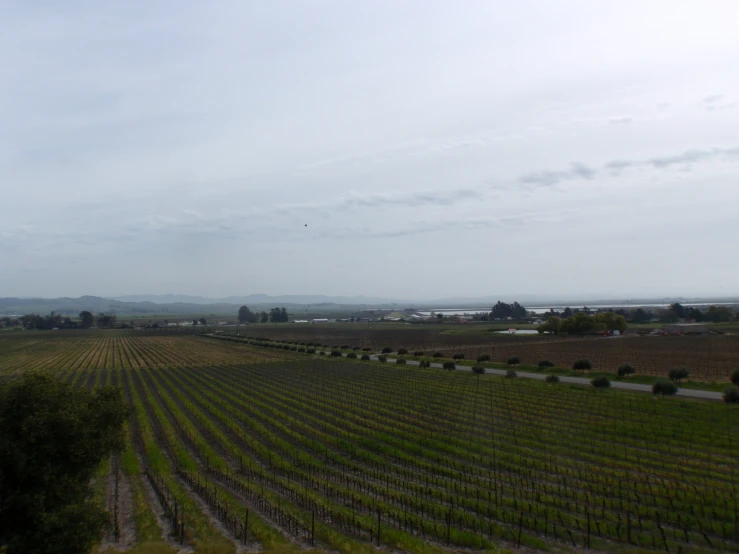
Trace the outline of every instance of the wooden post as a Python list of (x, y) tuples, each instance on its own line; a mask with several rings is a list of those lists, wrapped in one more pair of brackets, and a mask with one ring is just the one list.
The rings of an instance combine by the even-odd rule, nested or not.
[(243, 544), (246, 545), (247, 543), (247, 539), (248, 525), (249, 511), (247, 507), (245, 512), (244, 529), (244, 533)]
[(377, 513), (377, 545), (380, 546), (381, 540), (381, 512), (380, 508), (378, 508)]

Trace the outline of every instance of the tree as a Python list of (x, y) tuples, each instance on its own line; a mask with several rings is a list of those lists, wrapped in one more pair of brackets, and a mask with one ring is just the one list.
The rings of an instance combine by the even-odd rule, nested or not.
[(628, 376), (635, 373), (636, 371), (634, 367), (627, 363), (618, 367), (617, 373), (619, 377), (628, 378)]
[(123, 425), (128, 414), (120, 389), (107, 387), (90, 391), (72, 386), (44, 375), (31, 374), (6, 382), (0, 388), (0, 549), (4, 554), (39, 553), (87, 553), (100, 540), (110, 517), (97, 502), (89, 484), (102, 459), (112, 451), (119, 451), (124, 445)]
[(632, 322), (636, 324), (642, 324), (648, 322), (650, 319), (650, 314), (640, 307), (630, 312), (629, 317)]
[(443, 369), (448, 370), (454, 370), (457, 368), (456, 367), (455, 363), (451, 361), (448, 361), (443, 363)]
[(654, 395), (668, 396), (672, 396), (678, 392), (678, 388), (673, 382), (662, 379), (655, 382), (652, 386), (652, 391)]
[(484, 367), (480, 365), (476, 365), (472, 367), (472, 371), (476, 374), (485, 374), (485, 370), (486, 371)]
[(288, 315), (287, 311), (285, 307), (282, 307), (280, 311), (280, 321), (283, 322), (288, 322)]
[(739, 389), (735, 386), (731, 386), (724, 389), (723, 397), (724, 401), (728, 404), (739, 404)]
[(508, 369), (506, 373), (506, 378), (517, 378), (517, 374), (515, 370), (511, 369)]
[(589, 360), (584, 359), (580, 359), (575, 361), (573, 365), (573, 369), (577, 371), (582, 371), (591, 370), (592, 366)]
[(559, 317), (555, 316), (550, 316), (545, 323), (542, 324), (537, 327), (537, 331), (540, 333), (549, 333), (558, 334), (561, 329), (562, 321)]
[(540, 360), (538, 363), (538, 368), (540, 369), (544, 369), (554, 367), (554, 363), (548, 360)]
[(584, 334), (592, 332), (596, 330), (596, 322), (593, 317), (583, 312), (579, 312), (576, 314), (566, 318), (561, 322), (561, 331), (568, 334)]
[(424, 352), (422, 351), (414, 351), (414, 356), (418, 358), (424, 355)]
[(407, 364), (407, 360), (404, 358), (397, 358), (396, 360), (396, 364), (403, 365)]
[(391, 347), (384, 347), (381, 351), (381, 353), (385, 354), (390, 353), (393, 351)]
[(599, 376), (591, 380), (591, 385), (597, 389), (603, 390), (610, 387), (611, 385), (610, 381), (607, 377), (603, 376)]
[(385, 362), (387, 361), (387, 357), (383, 355), (381, 355), (377, 357), (377, 360), (384, 363)]
[(268, 323), (269, 319), (269, 315), (264, 311), (263, 310), (260, 314), (260, 323)]
[(520, 364), (520, 360), (518, 357), (514, 356), (515, 357), (509, 357), (507, 360), (507, 365), (511, 366)]
[(736, 369), (731, 375), (730, 379), (733, 384), (739, 386), (739, 369)]
[(199, 322), (198, 321), (197, 319), (193, 319), (192, 324), (193, 326), (197, 326)]
[(442, 313), (438, 313), (437, 315), (436, 313), (436, 318), (438, 322), (441, 322), (443, 319), (443, 315)]
[(254, 314), (247, 306), (244, 305), (239, 308), (238, 313), (238, 319), (239, 323), (243, 324), (250, 323), (256, 323), (256, 317)]
[(684, 379), (689, 378), (689, 372), (687, 368), (676, 368), (669, 371), (668, 376), (671, 381), (681, 382), (683, 378)]
[(479, 363), (485, 362), (489, 362), (491, 360), (491, 356), (486, 354), (478, 356), (477, 361)]
[(404, 355), (408, 353), (408, 350), (404, 348), (400, 348), (397, 353), (399, 354), (397, 355)]
[(705, 315), (705, 320), (710, 322), (717, 323), (730, 322), (733, 318), (733, 313), (728, 307), (724, 306), (712, 306), (714, 305), (708, 307), (708, 309)]
[(83, 328), (91, 328), (94, 323), (94, 317), (92, 313), (88, 311), (83, 311), (79, 313), (80, 325)]
[(546, 379), (544, 380), (548, 383), (559, 383), (560, 381), (559, 377), (556, 375), (547, 375)]
[(506, 319), (510, 317), (513, 319), (518, 319), (525, 318), (527, 314), (525, 307), (516, 302), (509, 304), (499, 301), (492, 307), (489, 319)]
[(456, 353), (453, 355), (453, 359), (456, 360), (461, 360), (465, 358), (465, 355), (462, 353)]
[(202, 317), (199, 319), (199, 323), (202, 325), (207, 325), (207, 321), (206, 318)]
[(103, 313), (100, 313), (97, 319), (97, 323), (98, 327), (107, 328), (114, 327), (116, 323), (116, 314), (111, 315), (107, 315)]
[(433, 355), (434, 358), (441, 358), (443, 356), (441, 352), (435, 352)]

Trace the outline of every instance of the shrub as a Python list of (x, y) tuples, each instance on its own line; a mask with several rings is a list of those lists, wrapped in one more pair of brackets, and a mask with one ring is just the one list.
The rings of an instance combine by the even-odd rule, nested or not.
[(352, 347), (352, 350), (357, 351), (361, 350), (359, 349), (361, 348), (357, 345), (356, 345)]
[(369, 361), (370, 360), (370, 356), (367, 354), (362, 354), (361, 359), (361, 360), (365, 361)]
[(387, 361), (387, 357), (383, 355), (381, 355), (377, 357), (378, 361), (383, 362), (383, 363)]
[(313, 348), (309, 348), (305, 351), (309, 354), (315, 354), (316, 352), (317, 351)]
[(585, 359), (580, 359), (575, 361), (573, 365), (573, 369), (577, 371), (583, 371), (590, 370), (592, 369), (592, 365), (589, 360)]
[(424, 352), (422, 351), (415, 351), (414, 354), (415, 357), (419, 357), (423, 356)]
[(486, 354), (478, 356), (477, 361), (479, 363), (485, 362), (489, 362), (491, 360), (491, 356)]
[(477, 374), (485, 374), (485, 369), (484, 367), (479, 365), (476, 365), (472, 367), (472, 371)]
[(300, 349), (299, 347), (297, 351), (300, 353), (305, 353), (306, 351), (306, 349), (302, 347)]
[(462, 353), (456, 353), (453, 355), (453, 359), (457, 360), (461, 360), (465, 358), (465, 355)]
[(386, 353), (390, 353), (393, 351), (391, 347), (384, 347), (383, 349), (382, 347), (381, 353), (386, 354)]
[(512, 365), (516, 365), (520, 364), (520, 360), (519, 358), (514, 356), (507, 359), (507, 365), (511, 366)]
[(689, 372), (687, 368), (677, 368), (670, 370), (668, 376), (671, 381), (681, 382), (681, 380), (686, 378), (689, 376)]
[(511, 369), (508, 369), (506, 373), (506, 378), (517, 378), (517, 374), (515, 370)]
[(371, 350), (371, 348), (369, 347), (366, 347), (362, 348), (362, 351), (366, 352), (370, 352)]
[(342, 355), (341, 351), (337, 350), (332, 350), (330, 354), (333, 357), (342, 357)]
[(560, 382), (560, 378), (556, 375), (547, 375), (546, 379), (544, 380), (548, 383), (558, 383)]
[(435, 352), (433, 355), (434, 358), (441, 358), (443, 356), (441, 352)]
[(353, 352), (349, 352), (346, 357), (349, 359), (355, 359), (357, 358), (357, 354)]
[(332, 345), (331, 348), (332, 350), (336, 350), (340, 348), (339, 345)]
[(407, 362), (408, 361), (404, 358), (397, 358), (396, 360), (396, 364), (403, 365), (405, 365)]
[(554, 367), (554, 363), (548, 360), (540, 360), (538, 363), (538, 368), (543, 369)]
[(666, 395), (671, 396), (677, 393), (678, 387), (671, 381), (663, 380), (659, 380), (652, 384), (652, 391), (654, 395), (660, 395), (663, 397)]
[(342, 345), (341, 348), (343, 350), (345, 350), (350, 348), (349, 345)]
[(730, 379), (733, 384), (739, 386), (739, 369), (736, 369), (731, 375)]
[(456, 365), (455, 363), (451, 361), (444, 362), (443, 369), (448, 370), (454, 370), (456, 369)]
[(399, 354), (397, 355), (404, 355), (408, 353), (408, 350), (404, 348), (400, 348), (397, 353)]
[(603, 376), (599, 376), (591, 380), (591, 385), (598, 389), (602, 389), (609, 388), (611, 385), (610, 381), (607, 377)]
[(731, 386), (724, 389), (723, 397), (724, 401), (728, 404), (739, 404), (739, 389), (735, 386)]
[(419, 367), (424, 368), (430, 368), (431, 366), (429, 361), (425, 361), (425, 360), (420, 362)]
[(636, 371), (634, 367), (629, 364), (623, 364), (618, 368), (617, 373), (619, 377), (628, 378), (628, 376), (635, 373)]

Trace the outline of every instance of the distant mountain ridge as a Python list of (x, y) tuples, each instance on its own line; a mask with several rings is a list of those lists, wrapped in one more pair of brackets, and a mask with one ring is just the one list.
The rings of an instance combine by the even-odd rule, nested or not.
[(358, 296), (349, 297), (321, 295), (278, 295), (274, 296), (263, 294), (253, 294), (242, 296), (232, 296), (221, 298), (213, 298), (197, 296), (166, 294), (168, 295), (129, 295), (110, 298), (114, 300), (124, 302), (151, 302), (159, 304), (179, 303), (200, 304), (267, 305), (299, 304), (303, 305), (328, 304), (351, 305), (369, 305), (407, 303), (407, 301), (395, 299)]

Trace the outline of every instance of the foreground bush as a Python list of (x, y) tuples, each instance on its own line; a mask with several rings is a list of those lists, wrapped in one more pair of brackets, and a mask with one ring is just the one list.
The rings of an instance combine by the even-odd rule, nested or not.
[(355, 359), (357, 358), (357, 354), (354, 352), (349, 352), (346, 357), (349, 359)]
[(548, 383), (558, 383), (560, 382), (560, 378), (556, 375), (547, 375), (546, 379), (544, 380)]
[(428, 361), (423, 360), (422, 362), (421, 360), (419, 367), (424, 368), (429, 368), (431, 367), (431, 363)]
[(654, 395), (668, 396), (672, 396), (678, 392), (678, 387), (671, 381), (664, 380), (660, 380), (652, 384), (652, 391)]
[(369, 361), (370, 360), (370, 356), (368, 354), (364, 354), (361, 356), (361, 360), (365, 361)]
[(390, 353), (393, 351), (391, 347), (384, 347), (381, 351), (381, 353), (385, 354)]
[(422, 351), (415, 351), (414, 354), (415, 357), (420, 357), (424, 355), (424, 352)]
[(408, 350), (404, 348), (401, 348), (397, 350), (398, 355), (404, 355), (408, 353)]
[(520, 364), (520, 359), (516, 356), (515, 356), (507, 359), (507, 365), (511, 366)]
[(441, 358), (443, 356), (441, 352), (435, 352), (433, 355), (434, 358)]
[(407, 364), (407, 360), (404, 358), (397, 358), (396, 360), (396, 364), (403, 365)]
[(465, 358), (465, 355), (462, 353), (456, 353), (453, 355), (453, 359), (456, 360), (461, 360)]
[(618, 376), (624, 378), (628, 378), (628, 376), (633, 374), (637, 371), (629, 364), (622, 364), (617, 371)]
[(543, 369), (554, 367), (554, 363), (548, 360), (540, 360), (538, 363), (538, 368)]
[(603, 376), (599, 376), (591, 380), (591, 385), (598, 389), (605, 389), (610, 387), (611, 385), (610, 381), (607, 377)]
[(472, 367), (472, 371), (477, 374), (485, 374), (485, 369), (484, 367), (479, 365), (476, 365)]
[(337, 350), (332, 350), (330, 354), (333, 357), (342, 357), (342, 355), (341, 351)]
[(506, 373), (506, 378), (517, 378), (517, 374), (515, 370), (511, 369), (508, 369)]
[(378, 361), (379, 361), (383, 363), (387, 362), (387, 357), (383, 355), (381, 355), (377, 357)]
[(443, 369), (448, 370), (454, 370), (456, 369), (456, 365), (454, 362), (448, 361), (443, 363)]
[(591, 370), (592, 366), (589, 360), (585, 359), (580, 359), (575, 361), (573, 365), (573, 369), (577, 371), (582, 371)]

